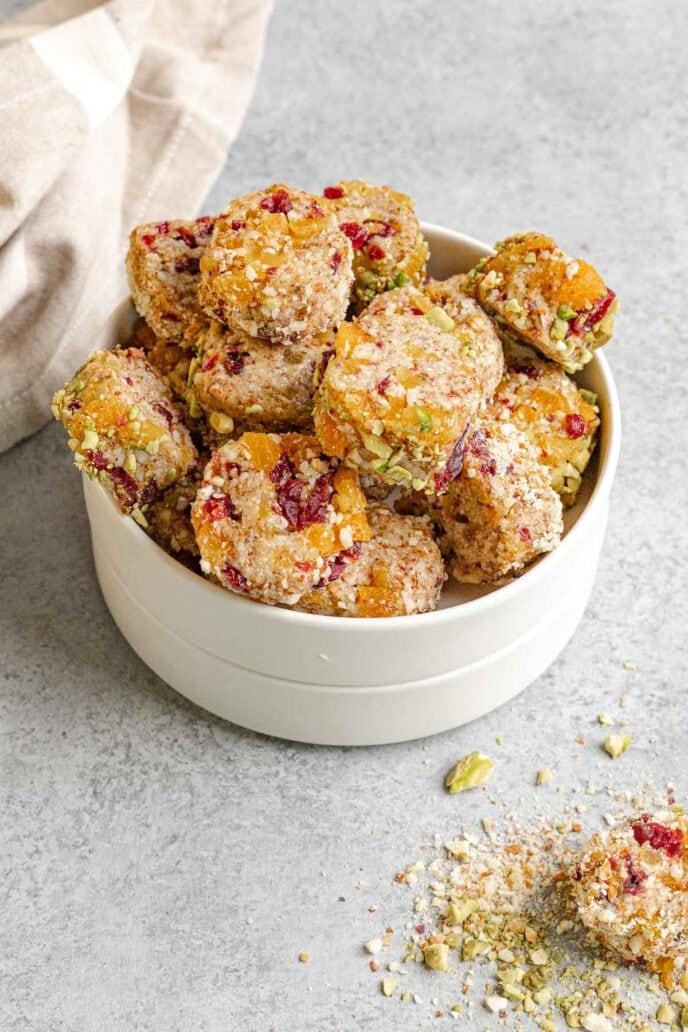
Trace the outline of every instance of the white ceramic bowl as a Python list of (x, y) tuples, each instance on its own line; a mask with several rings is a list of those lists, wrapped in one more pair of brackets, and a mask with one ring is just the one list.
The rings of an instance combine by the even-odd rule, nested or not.
[[(601, 413), (600, 443), (576, 505), (565, 515), (566, 534), (558, 549), (536, 562), (525, 574), (496, 589), (467, 588), (449, 581), (437, 612), (412, 616), (366, 620), (317, 616), (259, 604), (227, 592), (184, 568), (154, 544), (131, 519), (122, 516), (113, 500), (99, 484), (83, 478), (97, 574), (105, 600), (121, 632), (146, 664), (176, 690), (206, 709), (241, 725), (279, 737), (316, 743), (358, 745), (408, 740), (449, 729), (486, 713), (517, 694), (545, 670), (565, 646), (583, 614), (592, 586), (607, 521), (608, 501), (619, 453), (620, 425), (618, 397), (606, 360), (598, 353), (577, 379), (598, 394)], [(423, 225), (431, 250), (430, 273), (441, 278), (469, 268), (491, 249), (476, 240), (436, 226)], [(111, 315), (95, 346), (109, 348), (125, 339), (133, 322), (133, 310), (127, 300)]]

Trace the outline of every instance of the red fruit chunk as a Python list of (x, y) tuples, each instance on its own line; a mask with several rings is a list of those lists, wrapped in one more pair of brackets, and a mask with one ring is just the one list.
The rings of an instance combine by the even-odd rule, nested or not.
[(376, 384), (375, 390), (378, 394), (383, 395), (385, 394), (391, 382), (391, 377), (388, 375)]
[(376, 244), (368, 245), (367, 251), (368, 257), (372, 260), (378, 261), (384, 259), (386, 255), (386, 253), (383, 248)]
[(342, 187), (336, 186), (329, 186), (324, 188), (323, 192), (323, 196), (329, 199), (336, 199), (340, 198), (344, 195), (344, 191)]
[(565, 418), (565, 426), (568, 437), (572, 439), (577, 439), (583, 437), (587, 433), (588, 427), (586, 420), (579, 413), (568, 413)]
[(596, 301), (593, 305), (591, 309), (580, 312), (576, 318), (570, 322), (567, 336), (582, 336), (591, 330), (598, 324), (608, 311), (617, 295), (609, 288), (606, 295)]
[(205, 237), (212, 235), (213, 223), (211, 216), (203, 216), (196, 219), (196, 225), (199, 227), (198, 231), (198, 235)]
[(100, 452), (90, 451), (92, 452), (87, 453), (89, 460), (94, 468), (98, 471), (106, 470), (108, 466), (108, 459)]
[(332, 255), (330, 262), (333, 272), (337, 272), (341, 264), (342, 258), (341, 254), (339, 250), (335, 250)]
[(174, 415), (168, 408), (160, 403), (156, 402), (152, 406), (153, 410), (162, 415), (163, 415), (167, 422), (169, 430), (171, 429), (174, 422)]
[(220, 355), (216, 352), (204, 363), (202, 367), (202, 371), (205, 372), (210, 370), (214, 368), (218, 363), (220, 359)]
[(636, 895), (645, 891), (644, 883), (648, 876), (642, 869), (636, 868), (631, 857), (626, 859), (626, 868), (627, 876), (623, 885), (624, 890), (627, 894)]
[(66, 406), (67, 410), (71, 413), (78, 411), (81, 407), (81, 403), (75, 399), (72, 399)]
[(292, 528), (300, 531), (315, 523), (322, 523), (326, 521), (328, 505), (333, 492), (332, 477), (323, 473), (316, 480), (310, 492), (304, 496), (305, 484), (301, 481), (292, 477), (280, 483), (277, 492), (277, 501), (282, 514)]
[(224, 570), (224, 574), (232, 589), (239, 592), (246, 592), (249, 587), (249, 583), (243, 575), (233, 565), (227, 565)]
[(270, 474), (270, 479), (278, 486), (283, 484), (293, 477), (293, 468), (289, 459), (286, 454), (282, 453), (277, 463)]
[(233, 231), (238, 231), (244, 228), (246, 224), (244, 220), (235, 219), (231, 221), (230, 225)]
[(353, 222), (347, 222), (340, 225), (341, 231), (348, 237), (352, 244), (354, 250), (361, 249), (366, 243), (368, 239), (368, 233), (359, 223)]
[(203, 505), (203, 513), (213, 522), (217, 521), (221, 519), (235, 518), (235, 508), (230, 498), (224, 495), (210, 497)]
[(455, 479), (460, 473), (462, 469), (465, 455), (466, 440), (470, 427), (470, 423), (468, 423), (457, 441), (451, 454), (442, 471), (434, 476), (434, 484), (436, 493), (443, 493), (451, 481)]
[(261, 202), (261, 207), (272, 213), (277, 213), (286, 214), (293, 209), (293, 204), (289, 195), (285, 190), (278, 190), (273, 194), (267, 195)]
[(324, 212), (319, 204), (316, 200), (312, 200), (310, 204), (310, 208), (309, 213), (307, 217), (312, 218), (319, 218), (324, 216)]
[(181, 239), (189, 248), (195, 248), (198, 246), (196, 236), (190, 231), (184, 227), (180, 227), (177, 231), (177, 235), (176, 239)]
[(198, 258), (190, 256), (179, 260), (176, 262), (174, 267), (176, 272), (181, 273), (188, 273), (194, 275), (198, 274), (200, 271), (200, 263)]
[(307, 573), (310, 572), (314, 569), (314, 564), (310, 562), (304, 562), (298, 561), (294, 564), (297, 569)]
[(680, 856), (683, 842), (683, 832), (680, 828), (673, 829), (656, 822), (639, 820), (632, 824), (633, 834), (636, 842), (641, 845), (647, 842), (654, 849), (664, 851), (669, 857), (674, 858)]
[(424, 314), (422, 310), (416, 307), (412, 307), (410, 310), (411, 314), (412, 314), (416, 316), (420, 316)]
[(245, 366), (245, 359), (250, 353), (233, 349), (227, 352), (224, 362), (224, 366), (229, 375), (239, 375), (243, 370)]
[(519, 535), (521, 539), (525, 542), (529, 542), (532, 540), (531, 535), (529, 528), (525, 526), (521, 526), (519, 529)]
[(372, 219), (363, 220), (370, 236), (375, 236), (385, 238), (396, 234), (397, 230), (393, 227), (391, 223), (380, 220)]
[(496, 462), (494, 458), (490, 458), (480, 466), (480, 474), (488, 476), (494, 476), (497, 471), (497, 467)]
[(490, 457), (485, 434), (482, 430), (477, 430), (471, 437), (468, 446), (471, 453), (477, 457), (488, 459)]
[(137, 502), (139, 490), (135, 479), (121, 467), (115, 467), (108, 472), (115, 486), (118, 497), (123, 497), (131, 506)]
[(153, 234), (144, 234), (141, 239), (144, 244), (150, 249), (157, 239), (157, 235)]
[(363, 547), (357, 542), (349, 549), (343, 550), (329, 560), (328, 569), (316, 586), (317, 587), (322, 587), (341, 577), (350, 563), (356, 560), (360, 555)]
[(169, 221), (163, 221), (158, 223), (156, 227), (157, 233), (160, 235), (167, 235), (169, 232)]
[(542, 374), (542, 369), (534, 364), (521, 364), (513, 367), (512, 371), (526, 376), (530, 380), (537, 380)]

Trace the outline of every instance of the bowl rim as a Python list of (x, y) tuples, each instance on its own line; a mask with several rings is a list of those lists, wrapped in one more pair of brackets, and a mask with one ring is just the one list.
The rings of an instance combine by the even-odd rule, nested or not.
[[(340, 627), (343, 634), (394, 633), (402, 627), (410, 628), (409, 621), (413, 621), (413, 626), (450, 623), (460, 618), (485, 614), (525, 593), (538, 580), (549, 575), (554, 560), (573, 548), (608, 501), (620, 455), (621, 421), (619, 396), (608, 361), (598, 350), (594, 354), (603, 381), (609, 412), (607, 419), (607, 450), (598, 467), (596, 480), (590, 496), (574, 525), (569, 529), (558, 546), (519, 576), (495, 588), (486, 595), (428, 612), (399, 616), (361, 619), (309, 613), (276, 605), (270, 605), (232, 593), (188, 569), (162, 549), (132, 519), (121, 512), (115, 501), (102, 485), (91, 482), (84, 472), (85, 487), (100, 490), (110, 504), (113, 515), (126, 523), (135, 546), (148, 549), (151, 560), (171, 564), (183, 580), (196, 585), (197, 589), (223, 598), (231, 619), (231, 607), (250, 605), (254, 607), (257, 619), (268, 621), (277, 620), (314, 629)], [(493, 253), (491, 248), (477, 238), (425, 221), (420, 223), (424, 234), (473, 247), (485, 254)], [(126, 312), (131, 309), (131, 299), (127, 297), (115, 307), (101, 329), (100, 337), (110, 328), (121, 324)]]

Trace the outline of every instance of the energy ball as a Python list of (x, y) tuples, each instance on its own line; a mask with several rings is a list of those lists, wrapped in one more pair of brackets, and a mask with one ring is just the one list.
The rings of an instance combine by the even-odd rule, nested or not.
[(642, 814), (614, 828), (597, 833), (579, 853), (570, 868), (570, 885), (580, 918), (597, 942), (627, 962), (644, 963), (650, 970), (658, 972), (670, 983), (675, 959), (688, 951), (688, 817), (670, 813), (656, 815)]
[(383, 293), (352, 323), (343, 323), (336, 336), (335, 349), (315, 397), (314, 417), (316, 432), (326, 453), (343, 459), (361, 472), (376, 474), (389, 485), (412, 486), (429, 494), (441, 493), (461, 468), (464, 442), (469, 426), (484, 398), (481, 373), (477, 357), (484, 344), (479, 337), (466, 334), (441, 307), (437, 306), (421, 291), (408, 287)]
[(301, 607), (311, 612), (333, 616), (366, 617), (400, 616), (431, 611), (437, 607), (442, 586), (446, 578), (445, 567), (426, 519), (398, 515), (383, 505), (373, 504), (366, 510), (371, 533), (369, 541), (353, 549), (351, 558), (344, 556), (331, 569), (328, 581), (301, 599)]
[(146, 512), (147, 530), (152, 539), (166, 552), (192, 570), (199, 572), (200, 552), (191, 521), (191, 505), (196, 495), (201, 479), (201, 466), (164, 491), (151, 503)]
[(53, 414), (66, 428), (70, 436), (69, 445), (74, 453), (76, 466), (107, 487), (117, 500), (123, 512), (132, 514), (142, 522), (141, 509), (161, 491), (182, 478), (197, 465), (198, 456), (188, 431), (182, 422), (180, 410), (166, 387), (148, 363), (141, 349), (130, 348), (94, 353), (64, 388), (55, 394), (52, 405)]
[(450, 571), (459, 582), (480, 584), (496, 582), (509, 575), (517, 574), (538, 555), (553, 550), (560, 541), (563, 530), (561, 500), (550, 485), (548, 472), (540, 462), (536, 451), (523, 432), (510, 423), (485, 422), (468, 436), (463, 468), (459, 477), (451, 483), (433, 515), (446, 534), (446, 544), (453, 554)]
[(566, 507), (573, 505), (582, 482), (582, 476), (591, 458), (600, 421), (594, 393), (579, 388), (559, 365), (538, 358), (510, 357), (507, 371), (488, 406), (486, 418), (509, 421), (524, 432), (538, 453), (540, 460), (549, 470), (552, 485)]
[(365, 513), (366, 500), (354, 471), (339, 467), (322, 454), (316, 438), (295, 434), (245, 433), (240, 439), (223, 445), (211, 458), (192, 508), (192, 520), (202, 558), (201, 569), (227, 589), (270, 604), (295, 604), (322, 581), (327, 581), (333, 568), (371, 536)]
[(168, 220), (136, 227), (130, 235), (130, 247), (125, 260), (132, 299), (137, 310), (161, 340), (183, 343), (190, 348), (194, 346), (196, 335), (208, 321), (198, 301), (198, 287), (200, 279), (200, 260), (213, 232), (214, 219), (208, 215), (192, 221)]
[(492, 321), (475, 301), (464, 293), (463, 287), (467, 274), (460, 274), (444, 281), (430, 281), (425, 288), (425, 292), (434, 304), (440, 306), (450, 317), (454, 323), (456, 332), (464, 349), (473, 349), (473, 356), (480, 378), (483, 395), (486, 399), (492, 396), (504, 373), (504, 353), (502, 344)]
[(312, 416), (315, 374), (333, 343), (333, 336), (311, 336), (288, 347), (281, 347), (228, 330), (214, 321), (203, 339), (203, 352), (197, 363), (197, 370), (193, 376), (193, 386), (197, 400), (212, 426), (221, 432), (229, 433), (236, 426), (244, 429), (274, 431), (312, 428)]
[(273, 343), (289, 343), (330, 330), (344, 318), (353, 279), (351, 242), (340, 230), (334, 211), (325, 210), (316, 196), (279, 184), (231, 202), (216, 222), (212, 238), (201, 260), (200, 302), (206, 311), (235, 331), (254, 337), (263, 337)]
[(352, 243), (354, 279), (351, 302), (360, 307), (367, 304), (378, 294), (395, 287), (422, 283), (429, 251), (427, 243), (422, 235), (411, 198), (386, 186), (378, 186), (362, 181), (342, 181), (334, 186), (326, 187), (323, 194), (335, 209), (341, 228)]
[(496, 245), (497, 255), (481, 260), (469, 274), (476, 299), (489, 315), (493, 316), (504, 335), (530, 345), (571, 372), (581, 369), (592, 357), (594, 349), (606, 343), (612, 336), (618, 301), (594, 268), (582, 259), (574, 259), (565, 254), (551, 238), (534, 232), (511, 236)]

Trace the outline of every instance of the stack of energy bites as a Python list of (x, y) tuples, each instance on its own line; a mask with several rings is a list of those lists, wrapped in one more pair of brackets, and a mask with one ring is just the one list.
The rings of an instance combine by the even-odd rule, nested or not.
[(570, 378), (611, 335), (617, 301), (592, 267), (568, 257), (548, 238), (532, 232), (509, 238), (470, 272), (439, 282), (426, 277), (427, 248), (410, 198), (389, 188), (345, 180), (315, 196), (279, 183), (231, 202), (220, 215), (188, 221), (170, 220), (134, 228), (126, 261), (132, 298), (141, 319), (126, 347), (93, 354), (53, 401), (53, 413), (68, 429), (77, 467), (102, 483), (130, 515), (171, 555), (229, 590), (266, 603), (295, 606), (317, 614), (366, 617), (406, 615), (436, 608), (448, 570), (459, 582), (492, 583), (519, 572), (562, 539), (562, 507), (573, 503), (592, 452), (599, 420), (595, 397)]

